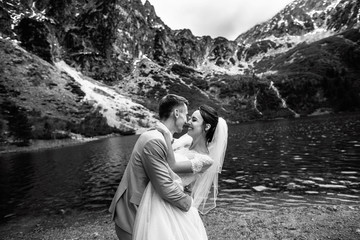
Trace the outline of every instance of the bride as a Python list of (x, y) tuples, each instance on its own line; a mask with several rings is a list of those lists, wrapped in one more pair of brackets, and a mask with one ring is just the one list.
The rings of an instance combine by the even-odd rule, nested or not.
[[(219, 117), (214, 109), (206, 105), (202, 105), (193, 113), (189, 122), (189, 126), (188, 133), (173, 142), (172, 147), (168, 147), (168, 158), (169, 170), (172, 174), (172, 178), (183, 188), (191, 184), (191, 195), (193, 199), (193, 204), (188, 212), (184, 212), (165, 201), (157, 194), (150, 182), (144, 192), (136, 217), (134, 226), (133, 239), (138, 240), (150, 240), (154, 239), (161, 240), (201, 240), (208, 239), (204, 226), (200, 217), (199, 212), (205, 214), (216, 206), (216, 201), (218, 190), (218, 174), (221, 170), (227, 145), (227, 125), (224, 119)], [(157, 129), (163, 133), (167, 145), (171, 146), (172, 137), (170, 132), (163, 124), (159, 123)]]

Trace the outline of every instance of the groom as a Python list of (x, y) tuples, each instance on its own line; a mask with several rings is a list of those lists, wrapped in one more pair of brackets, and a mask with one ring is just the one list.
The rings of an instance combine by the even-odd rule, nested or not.
[[(188, 211), (191, 205), (192, 201), (191, 197), (183, 192), (173, 181), (168, 170), (166, 144), (162, 134), (156, 130), (150, 130), (141, 134), (134, 147), (129, 161), (111, 204), (109, 210), (112, 214), (112, 218), (115, 222), (115, 228), (117, 236), (121, 240), (131, 240), (136, 213), (144, 191), (150, 181), (157, 192), (162, 198), (183, 211)], [(184, 98), (173, 94), (169, 94), (162, 98), (159, 103), (159, 113), (160, 121), (169, 129), (172, 134), (176, 132), (180, 133), (184, 125), (187, 121), (188, 107), (187, 109), (188, 101)]]

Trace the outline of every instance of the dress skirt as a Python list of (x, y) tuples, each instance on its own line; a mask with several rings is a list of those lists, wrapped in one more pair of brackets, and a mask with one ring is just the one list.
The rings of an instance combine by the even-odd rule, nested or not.
[(197, 209), (195, 207), (191, 207), (189, 211), (185, 212), (167, 202), (160, 197), (150, 182), (145, 190), (139, 207), (137, 213), (134, 226), (133, 239), (136, 240), (207, 240), (207, 234)]

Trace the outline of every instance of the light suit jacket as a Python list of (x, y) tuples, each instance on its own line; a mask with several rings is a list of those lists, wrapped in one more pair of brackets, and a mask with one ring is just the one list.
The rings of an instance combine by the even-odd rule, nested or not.
[(112, 218), (119, 227), (132, 235), (136, 213), (144, 191), (150, 180), (158, 194), (165, 200), (184, 211), (188, 211), (192, 202), (191, 197), (183, 192), (170, 176), (167, 158), (166, 144), (163, 136), (158, 130), (151, 130), (142, 134), (137, 141), (135, 145), (129, 161), (111, 204), (109, 210), (112, 214)]

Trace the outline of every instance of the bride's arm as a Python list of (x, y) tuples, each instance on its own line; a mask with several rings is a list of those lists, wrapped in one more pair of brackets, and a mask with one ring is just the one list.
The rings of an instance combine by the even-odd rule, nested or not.
[(192, 162), (189, 160), (176, 162), (173, 148), (172, 147), (171, 141), (172, 135), (171, 137), (171, 132), (166, 129), (162, 128), (162, 127), (157, 125), (156, 128), (159, 131), (164, 135), (164, 137), (167, 147), (167, 160), (170, 167), (175, 173), (192, 173), (193, 171), (192, 166)]
[(179, 138), (178, 139), (174, 138), (174, 140), (172, 144), (173, 149), (175, 150), (186, 147), (190, 147), (190, 146), (192, 142), (192, 137), (191, 137), (186, 133), (184, 134)]

